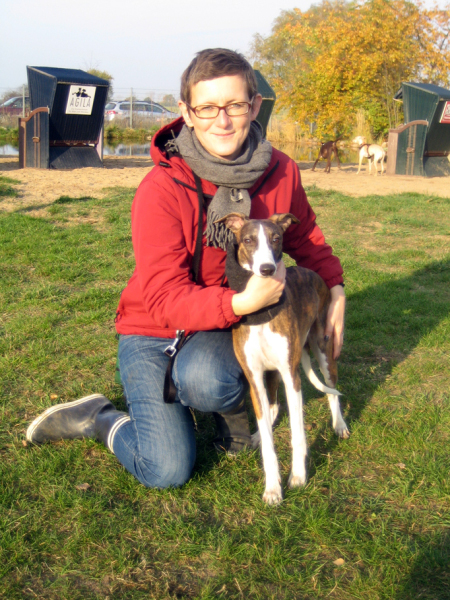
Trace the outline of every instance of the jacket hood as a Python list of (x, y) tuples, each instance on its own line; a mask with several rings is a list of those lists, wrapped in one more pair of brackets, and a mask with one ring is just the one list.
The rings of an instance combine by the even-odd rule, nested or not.
[(151, 142), (150, 155), (155, 165), (159, 165), (161, 162), (166, 163), (170, 162), (165, 151), (165, 144), (170, 140), (178, 136), (185, 122), (182, 116), (176, 119), (176, 120), (169, 123), (160, 129), (153, 137)]

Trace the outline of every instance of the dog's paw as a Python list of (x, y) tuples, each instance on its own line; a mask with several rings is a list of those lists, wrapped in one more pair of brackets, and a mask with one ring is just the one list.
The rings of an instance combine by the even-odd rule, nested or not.
[(350, 433), (348, 428), (346, 424), (344, 422), (341, 424), (336, 426), (335, 428), (335, 432), (338, 436), (339, 437), (343, 439), (347, 439), (350, 437)]
[(271, 505), (276, 505), (282, 502), (282, 495), (281, 486), (279, 490), (266, 490), (263, 495), (263, 500), (266, 504)]
[(299, 475), (294, 475), (291, 471), (288, 481), (288, 487), (291, 489), (304, 486), (306, 482), (306, 474), (305, 476)]

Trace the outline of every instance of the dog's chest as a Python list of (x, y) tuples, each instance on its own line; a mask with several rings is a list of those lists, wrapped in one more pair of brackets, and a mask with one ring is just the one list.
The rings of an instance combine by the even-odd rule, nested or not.
[(270, 322), (261, 325), (249, 326), (249, 334), (244, 346), (244, 352), (247, 363), (252, 370), (256, 371), (263, 370), (279, 370), (288, 363), (289, 351), (289, 346), (287, 337), (278, 331), (273, 330)]

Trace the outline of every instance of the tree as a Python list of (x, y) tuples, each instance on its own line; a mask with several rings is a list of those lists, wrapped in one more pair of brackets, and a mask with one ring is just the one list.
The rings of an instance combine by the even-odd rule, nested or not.
[(161, 104), (166, 107), (171, 108), (177, 107), (177, 102), (175, 98), (172, 94), (166, 94), (162, 99)]
[[(7, 90), (0, 98), (0, 104), (2, 104), (11, 98), (18, 96), (22, 96), (23, 94), (23, 86), (20, 86), (19, 88)], [(29, 97), (29, 94), (28, 85), (25, 85), (25, 95)]]
[(252, 49), (256, 68), (260, 68), (276, 91), (280, 106), (288, 111), (304, 130), (308, 131), (310, 122), (316, 122), (318, 135), (334, 137), (338, 134), (349, 133), (354, 125), (356, 113), (363, 111), (375, 135), (384, 134), (399, 121), (401, 115), (393, 97), (403, 81), (414, 80), (446, 86), (450, 84), (450, 11), (424, 9), (418, 2), (414, 3), (407, 0), (365, 0), (346, 2), (330, 2), (326, 0), (304, 12), (297, 9), (282, 13), (275, 24), (270, 37), (255, 36)]
[(100, 78), (105, 79), (109, 81), (109, 88), (107, 98), (107, 102), (111, 101), (113, 97), (114, 92), (113, 87), (113, 83), (114, 77), (106, 71), (103, 71), (95, 68), (91, 68), (87, 70), (88, 73)]

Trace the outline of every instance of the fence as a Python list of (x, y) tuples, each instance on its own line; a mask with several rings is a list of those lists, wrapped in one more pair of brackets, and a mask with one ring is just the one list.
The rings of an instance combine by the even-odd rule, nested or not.
[[(155, 103), (172, 113), (179, 114), (178, 102), (179, 96), (179, 90), (169, 89), (143, 88), (117, 88), (113, 86), (113, 96), (108, 99), (109, 102), (120, 102), (127, 101), (130, 105), (126, 115), (113, 120), (119, 124), (130, 127), (145, 126), (153, 121), (157, 123), (165, 118), (146, 118), (133, 104), (144, 101)], [(17, 100), (7, 106), (0, 106), (0, 125), (8, 127), (17, 127), (17, 118), (27, 116), (30, 111), (29, 106), (28, 87), (24, 85), (14, 89), (0, 87), (0, 105), (14, 96)], [(112, 121), (106, 113), (105, 125)]]

